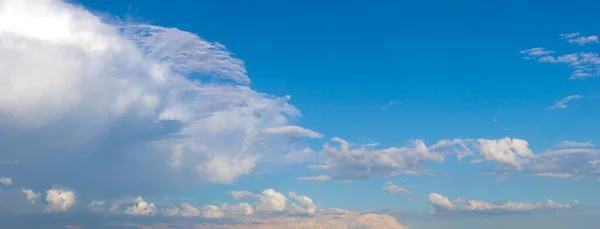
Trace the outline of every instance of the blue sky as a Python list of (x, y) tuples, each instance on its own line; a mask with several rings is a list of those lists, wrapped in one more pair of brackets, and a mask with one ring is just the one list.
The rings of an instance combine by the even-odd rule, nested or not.
[[(140, 215), (165, 215), (170, 206), (189, 203), (200, 218), (222, 218), (204, 215), (214, 205), (228, 220), (235, 210), (220, 205), (246, 203), (243, 198), (231, 200), (230, 190), (249, 191), (253, 209), (262, 220), (274, 212), (296, 217), (289, 206), (294, 202), (304, 214), (322, 216), (332, 207), (360, 212), (366, 210), (390, 214), (402, 224), (418, 229), (438, 228), (431, 220), (460, 228), (481, 228), (516, 216), (514, 228), (530, 228), (527, 222), (553, 214), (558, 222), (552, 225), (580, 223), (579, 228), (591, 228), (592, 222), (580, 222), (582, 215), (591, 214), (600, 203), (596, 193), (600, 185), (600, 158), (598, 129), (600, 64), (598, 32), (593, 23), (598, 3), (587, 1), (504, 1), (495, 3), (478, 1), (327, 1), (284, 2), (280, 1), (162, 1), (146, 0), (110, 1), (27, 1), (22, 5), (10, 0), (1, 7), (0, 20), (16, 21), (0, 25), (4, 63), (5, 86), (0, 86), (0, 107), (0, 137), (9, 150), (0, 154), (1, 201), (20, 196), (22, 208), (0, 208), (0, 213), (90, 212), (92, 201), (103, 202), (98, 211), (107, 214)], [(280, 210), (274, 202), (280, 196), (262, 192), (271, 188), (288, 200)], [(19, 9), (38, 9), (37, 14), (19, 14)], [(311, 200), (309, 204), (288, 193), (294, 192)], [(39, 68), (27, 68), (32, 62)], [(317, 176), (327, 180), (312, 181)]]

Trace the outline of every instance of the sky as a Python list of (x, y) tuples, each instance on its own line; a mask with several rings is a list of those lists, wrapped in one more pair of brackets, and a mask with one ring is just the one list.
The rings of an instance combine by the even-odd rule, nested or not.
[(282, 228), (302, 225), (306, 228), (403, 228), (420, 229), (455, 228), (516, 228), (539, 229), (600, 227), (600, 199), (597, 194), (600, 187), (600, 119), (600, 64), (598, 32), (593, 23), (600, 3), (589, 1), (409, 1), (244, 1), (70, 0), (0, 0), (0, 146), (0, 225), (12, 228)]

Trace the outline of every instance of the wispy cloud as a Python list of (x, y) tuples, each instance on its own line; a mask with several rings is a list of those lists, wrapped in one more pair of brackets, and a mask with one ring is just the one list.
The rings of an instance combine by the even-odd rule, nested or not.
[[(600, 75), (600, 58), (597, 53), (582, 51), (577, 53), (573, 53), (554, 55), (555, 51), (551, 51), (541, 47), (538, 47), (530, 49), (519, 51), (523, 59), (530, 60), (536, 60), (541, 63), (562, 64), (566, 65), (573, 69), (569, 79), (579, 79), (598, 76)], [(578, 33), (572, 33), (570, 34), (561, 34), (561, 39), (565, 40), (570, 43), (582, 45), (590, 43), (598, 43), (598, 36), (594, 35), (590, 36), (582, 36)]]
[(556, 148), (589, 148), (597, 146), (591, 142), (592, 141), (582, 142), (568, 141), (564, 141), (556, 145)]
[(598, 36), (596, 35), (587, 36), (583, 36), (578, 32), (574, 33), (564, 34), (559, 34), (562, 39), (567, 41), (568, 43), (573, 44), (584, 45), (590, 43), (598, 43)]
[(496, 203), (491, 203), (486, 201), (466, 198), (459, 198), (451, 202), (448, 197), (442, 195), (437, 193), (430, 193), (428, 203), (436, 209), (436, 213), (441, 213), (450, 211), (459, 212), (467, 212), (471, 211), (484, 212), (498, 211), (515, 212), (523, 212), (547, 209), (567, 209), (572, 207), (568, 204), (564, 204), (558, 203), (552, 200), (547, 200), (543, 203), (538, 202), (534, 203), (514, 201), (508, 201)]
[(400, 101), (389, 101), (389, 102), (382, 106), (381, 108), (384, 112), (385, 111), (387, 110), (393, 106), (402, 104), (402, 102)]
[(405, 194), (407, 195), (413, 193), (401, 185), (398, 185), (394, 184), (390, 181), (388, 182), (386, 182), (383, 188), (383, 190), (387, 191), (392, 194)]
[(547, 110), (558, 109), (562, 109), (567, 108), (569, 103), (574, 100), (577, 100), (585, 98), (598, 98), (598, 96), (592, 95), (587, 96), (579, 95), (571, 95), (557, 101), (551, 106), (545, 109)]
[(298, 180), (305, 181), (319, 181), (323, 182), (328, 181), (332, 181), (332, 177), (331, 177), (327, 175), (318, 175), (320, 176), (304, 177), (299, 177)]

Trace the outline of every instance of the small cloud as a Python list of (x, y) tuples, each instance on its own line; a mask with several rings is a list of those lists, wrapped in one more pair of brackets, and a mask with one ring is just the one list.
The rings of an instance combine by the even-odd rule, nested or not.
[(580, 36), (580, 35), (579, 31), (575, 33), (564, 34), (560, 34), (561, 38), (571, 44), (586, 45), (584, 44), (593, 43), (597, 43), (599, 42), (598, 37), (597, 35), (585, 36)]
[(235, 191), (230, 191), (229, 194), (236, 200), (243, 199), (248, 197), (253, 196), (253, 193), (248, 191), (237, 191), (233, 190)]
[(403, 103), (400, 101), (389, 101), (389, 102), (382, 106), (381, 109), (384, 111), (390, 108), (395, 105), (399, 105)]
[(568, 179), (575, 178), (575, 175), (570, 173), (558, 173), (544, 172), (542, 173), (536, 173), (532, 174), (532, 176), (539, 177), (559, 178)]
[(546, 110), (558, 109), (562, 109), (567, 108), (567, 104), (571, 101), (580, 99), (585, 97), (584, 96), (578, 95), (572, 95), (564, 98), (555, 102), (555, 104), (550, 107), (549, 106)]
[(2, 176), (4, 177), (0, 177), (0, 185), (4, 185), (9, 186), (13, 185), (13, 181), (12, 180), (10, 177), (6, 177)]
[(573, 200), (573, 203), (577, 205), (581, 205), (581, 202), (577, 200)]
[(492, 121), (494, 122), (498, 122), (498, 119), (497, 118), (493, 118)]
[(302, 177), (298, 178), (298, 180), (305, 181), (331, 181), (332, 179), (333, 178), (327, 175), (318, 175), (320, 176), (306, 177)]
[(261, 131), (266, 134), (277, 135), (287, 135), (293, 137), (300, 138), (304, 137), (313, 138), (322, 138), (323, 134), (304, 128), (297, 126), (281, 126), (283, 127), (270, 128), (266, 128)]
[(407, 189), (398, 185), (394, 185), (391, 181), (387, 181), (389, 182), (386, 182), (384, 188), (383, 186), (383, 190), (385, 190), (392, 194), (406, 194), (408, 195), (412, 193)]
[(596, 146), (591, 141), (583, 142), (568, 141), (564, 141), (556, 145), (556, 148), (590, 148)]

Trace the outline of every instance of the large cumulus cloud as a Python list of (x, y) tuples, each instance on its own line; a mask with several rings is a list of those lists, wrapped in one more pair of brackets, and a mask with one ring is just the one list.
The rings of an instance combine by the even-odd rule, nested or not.
[(90, 195), (129, 194), (135, 195), (168, 190), (176, 187), (201, 185), (206, 182), (231, 183), (241, 176), (251, 173), (266, 155), (289, 151), (287, 138), (295, 136), (265, 134), (262, 129), (288, 127), (291, 119), (301, 113), (289, 103), (289, 97), (277, 97), (257, 92), (247, 86), (250, 82), (243, 61), (236, 58), (220, 44), (206, 41), (195, 35), (178, 29), (117, 21), (109, 23), (81, 7), (57, 0), (5, 0), (0, 2), (0, 128), (0, 160), (20, 162), (0, 167), (0, 172), (20, 181), (22, 185), (37, 190), (44, 189), (54, 184), (63, 184)]

